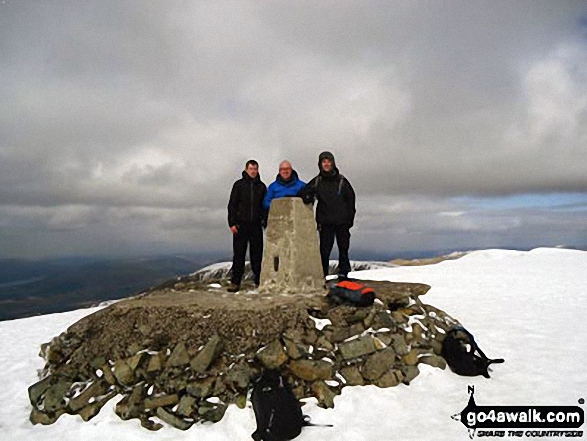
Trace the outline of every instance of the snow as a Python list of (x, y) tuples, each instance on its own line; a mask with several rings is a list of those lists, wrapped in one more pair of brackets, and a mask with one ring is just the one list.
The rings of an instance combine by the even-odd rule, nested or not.
[[(470, 438), (464, 425), (449, 418), (464, 408), (468, 400), (467, 385), (474, 385), (477, 405), (574, 405), (587, 394), (587, 358), (584, 341), (587, 334), (587, 251), (542, 248), (527, 252), (508, 250), (486, 250), (473, 252), (457, 260), (446, 261), (430, 266), (390, 268), (353, 273), (353, 277), (429, 284), (433, 287), (421, 300), (444, 310), (459, 320), (474, 334), (480, 346), (488, 356), (506, 358), (504, 364), (494, 366), (491, 379), (459, 377), (448, 370), (444, 371), (420, 364), (421, 374), (408, 386), (382, 389), (372, 386), (345, 388), (341, 396), (335, 397), (335, 409), (320, 409), (313, 398), (302, 409), (317, 423), (334, 424), (333, 428), (307, 427), (296, 440), (370, 441), (381, 440), (466, 440)], [(100, 308), (94, 308), (0, 323), (0, 431), (3, 440), (95, 441), (112, 440), (247, 440), (255, 429), (254, 415), (250, 405), (243, 411), (232, 404), (221, 423), (196, 425), (185, 433), (166, 426), (158, 432), (150, 432), (140, 427), (138, 420), (122, 421), (113, 412), (117, 398), (110, 401), (94, 419), (86, 423), (76, 416), (64, 415), (52, 426), (32, 426), (27, 418), (31, 409), (26, 389), (37, 380), (37, 370), (44, 366), (38, 354), (40, 345), (54, 337), (80, 318)]]

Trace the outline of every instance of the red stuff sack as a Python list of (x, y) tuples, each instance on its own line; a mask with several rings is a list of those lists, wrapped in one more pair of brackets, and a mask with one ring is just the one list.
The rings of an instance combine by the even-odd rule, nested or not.
[(368, 306), (372, 305), (375, 299), (375, 293), (373, 289), (357, 282), (346, 280), (344, 280), (333, 284), (329, 284), (327, 298), (337, 304), (346, 304), (356, 306)]

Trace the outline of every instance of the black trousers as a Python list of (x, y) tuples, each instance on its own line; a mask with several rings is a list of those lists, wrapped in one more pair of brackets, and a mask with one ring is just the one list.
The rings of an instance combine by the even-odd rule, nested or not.
[(348, 252), (350, 245), (350, 229), (345, 225), (319, 225), (320, 251), (324, 276), (328, 275), (330, 254), (333, 248), (335, 237), (339, 253), (339, 273), (346, 276), (351, 269)]
[(237, 285), (240, 285), (244, 272), (246, 252), (250, 243), (250, 261), (255, 283), (257, 286), (260, 280), (261, 266), (263, 253), (263, 230), (261, 224), (241, 224), (237, 233), (233, 235), (233, 260), (231, 282)]

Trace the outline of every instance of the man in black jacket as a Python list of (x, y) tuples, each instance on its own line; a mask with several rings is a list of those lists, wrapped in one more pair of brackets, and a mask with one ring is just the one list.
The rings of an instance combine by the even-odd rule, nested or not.
[(301, 195), (305, 203), (312, 203), (317, 198), (316, 219), (320, 240), (320, 250), (324, 276), (328, 275), (329, 263), (329, 258), (336, 238), (339, 254), (339, 276), (345, 278), (351, 269), (348, 253), (350, 242), (350, 229), (353, 225), (356, 210), (355, 205), (355, 193), (349, 181), (341, 174), (336, 166), (333, 154), (329, 152), (322, 152), (319, 156), (319, 174), (307, 184)]
[(263, 202), (267, 189), (265, 185), (261, 180), (258, 169), (258, 163), (254, 160), (248, 160), (242, 174), (242, 178), (236, 181), (233, 185), (228, 206), (228, 223), (233, 236), (233, 259), (231, 284), (227, 291), (234, 292), (239, 291), (241, 281), (244, 271), (246, 251), (250, 242), (250, 249), (249, 253), (251, 266), (253, 272), (255, 285), (259, 286), (263, 248), (263, 228), (266, 224), (267, 214), (263, 207)]

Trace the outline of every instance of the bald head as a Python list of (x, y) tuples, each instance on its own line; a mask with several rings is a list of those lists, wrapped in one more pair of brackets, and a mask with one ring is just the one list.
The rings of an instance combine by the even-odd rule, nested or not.
[(286, 160), (284, 160), (280, 163), (279, 168), (279, 174), (285, 181), (289, 181), (291, 177), (292, 173), (292, 167), (290, 162)]

